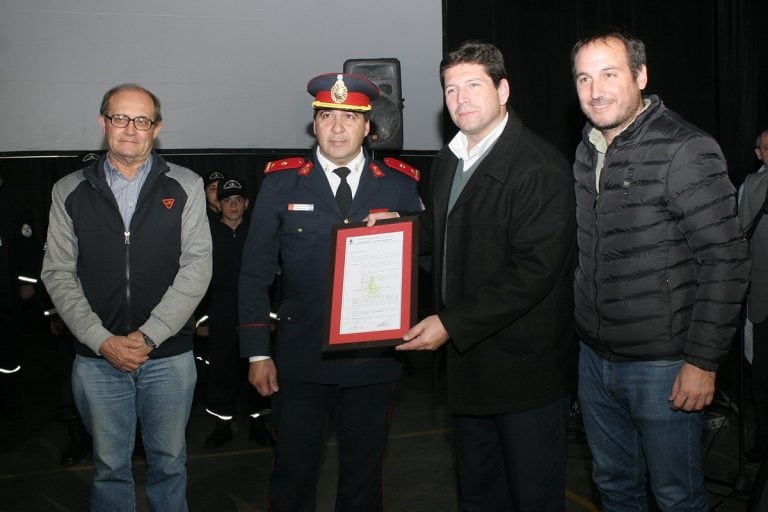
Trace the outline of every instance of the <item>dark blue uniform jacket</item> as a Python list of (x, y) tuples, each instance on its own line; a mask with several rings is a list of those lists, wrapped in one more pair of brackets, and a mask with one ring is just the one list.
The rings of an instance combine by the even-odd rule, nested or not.
[[(326, 315), (332, 226), (344, 223), (331, 188), (313, 153), (306, 160), (312, 164), (266, 174), (252, 212), (252, 221), (243, 254), (240, 278), (239, 299), (242, 356), (271, 355), (275, 360), (279, 378), (295, 381), (353, 386), (392, 381), (399, 377), (401, 369), (392, 348), (322, 353)], [(400, 212), (416, 212), (422, 209), (415, 180), (367, 157), (348, 217), (349, 222), (361, 222), (372, 210), (383, 209)], [(275, 353), (270, 352), (268, 315), (270, 308), (269, 289), (279, 262), (282, 271), (283, 301), (278, 312), (280, 318)]]

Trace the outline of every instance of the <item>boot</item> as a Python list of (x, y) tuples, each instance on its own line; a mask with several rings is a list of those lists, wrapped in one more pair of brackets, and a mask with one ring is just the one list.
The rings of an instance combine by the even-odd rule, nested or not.
[(90, 442), (90, 437), (86, 431), (79, 417), (75, 416), (67, 420), (68, 436), (69, 436), (67, 444), (61, 458), (61, 464), (65, 466), (72, 466), (80, 463), (88, 450)]
[(275, 443), (271, 422), (269, 410), (263, 410), (255, 416), (249, 416), (249, 439), (258, 443), (259, 445), (267, 447), (273, 447)]
[(233, 438), (233, 434), (231, 424), (231, 420), (223, 420), (217, 418), (213, 431), (209, 434), (204, 443), (204, 447), (208, 449), (214, 449), (219, 447)]

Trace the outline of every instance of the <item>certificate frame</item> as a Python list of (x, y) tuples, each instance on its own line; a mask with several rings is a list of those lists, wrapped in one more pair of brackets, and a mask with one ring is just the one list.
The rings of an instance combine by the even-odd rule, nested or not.
[[(331, 251), (326, 321), (323, 351), (347, 350), (374, 347), (393, 346), (404, 342), (401, 337), (415, 324), (418, 304), (418, 216), (408, 216), (399, 218), (378, 220), (374, 226), (368, 227), (364, 222), (333, 226), (332, 230)], [(399, 261), (387, 260), (387, 265), (393, 264), (400, 272), (397, 291), (390, 286), (386, 295), (390, 298), (399, 292), (399, 319), (395, 319), (395, 306), (390, 305), (383, 314), (388, 320), (382, 323), (383, 327), (370, 328), (366, 327), (349, 329), (353, 322), (341, 317), (348, 316), (355, 310), (350, 305), (356, 300), (375, 305), (375, 297), (359, 297), (362, 283), (356, 291), (354, 286), (345, 286), (345, 282), (356, 281), (355, 258), (348, 256), (348, 251), (356, 243), (370, 243), (378, 239), (394, 239), (395, 243), (388, 245), (390, 251), (400, 241)], [(387, 284), (394, 285), (396, 278)], [(374, 275), (365, 278), (376, 279)]]

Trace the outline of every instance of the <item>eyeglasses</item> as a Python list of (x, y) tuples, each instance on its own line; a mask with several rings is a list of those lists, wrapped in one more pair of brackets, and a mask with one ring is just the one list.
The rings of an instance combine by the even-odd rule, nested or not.
[(147, 131), (157, 122), (144, 116), (140, 116), (133, 118), (123, 114), (115, 114), (111, 116), (104, 114), (104, 117), (108, 119), (113, 126), (119, 128), (125, 128), (132, 121), (136, 129), (142, 131)]

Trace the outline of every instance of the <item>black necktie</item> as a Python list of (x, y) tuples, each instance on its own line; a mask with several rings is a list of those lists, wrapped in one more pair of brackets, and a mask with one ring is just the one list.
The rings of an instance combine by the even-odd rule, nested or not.
[(350, 185), (347, 181), (347, 177), (351, 172), (349, 168), (345, 167), (341, 167), (334, 170), (333, 172), (339, 176), (341, 180), (336, 192), (336, 199), (340, 210), (343, 216), (346, 217), (353, 199)]

